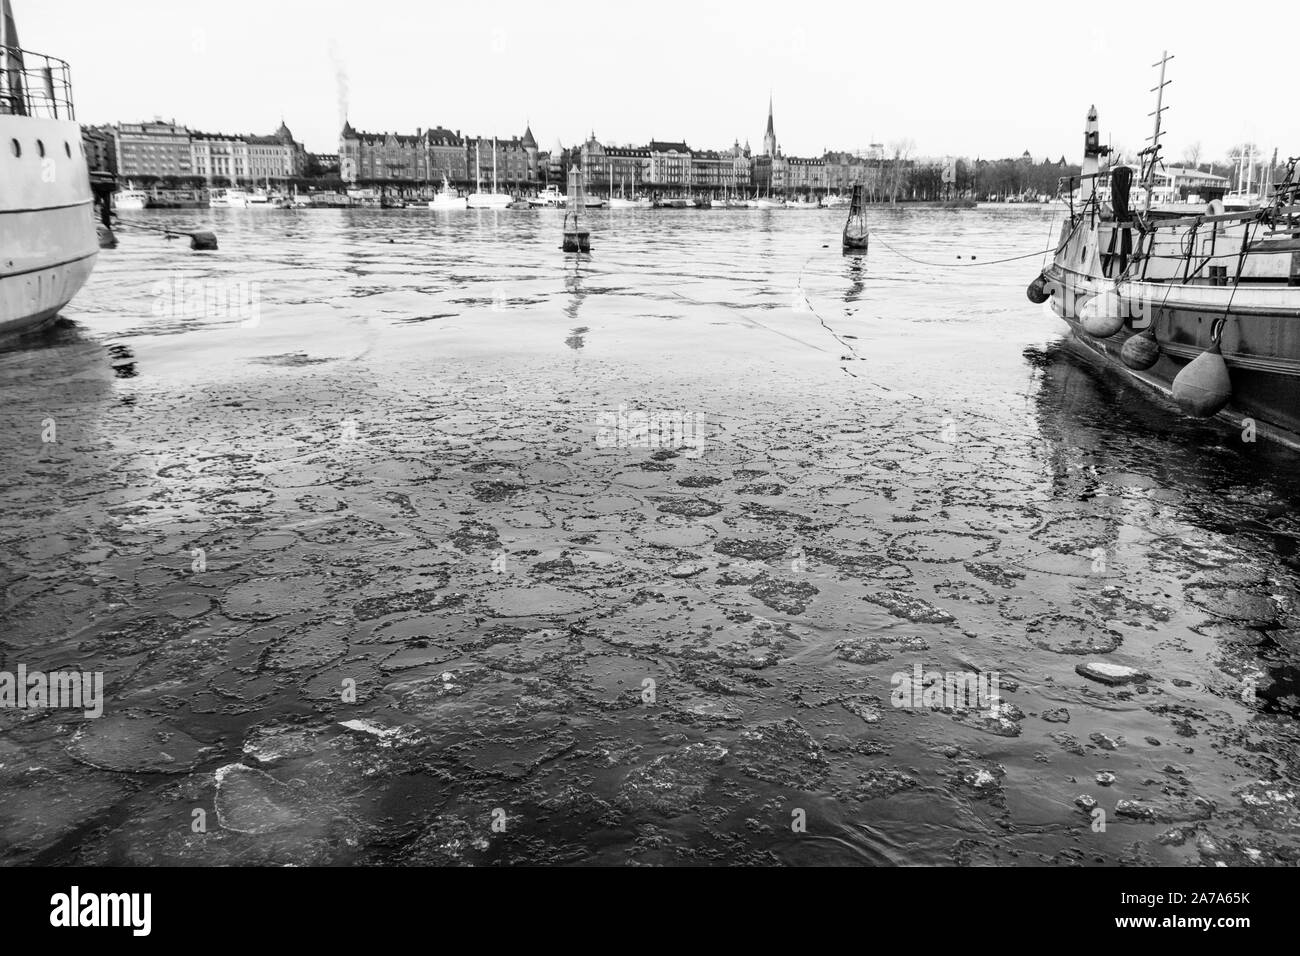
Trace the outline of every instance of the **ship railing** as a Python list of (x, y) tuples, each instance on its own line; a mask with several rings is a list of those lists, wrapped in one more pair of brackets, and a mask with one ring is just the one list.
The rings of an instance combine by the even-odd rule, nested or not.
[(71, 120), (75, 120), (75, 114), (69, 64), (61, 59), (11, 46), (0, 46), (0, 114)]

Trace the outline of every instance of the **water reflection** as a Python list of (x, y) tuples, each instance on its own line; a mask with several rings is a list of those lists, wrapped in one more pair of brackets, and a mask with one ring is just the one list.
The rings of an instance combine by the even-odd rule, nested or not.
[[(840, 215), (746, 210), (590, 217), (595, 255), (564, 257), (554, 211), (320, 211), (282, 216), (213, 210), (156, 216), (217, 223), (223, 253), (203, 260), (205, 274), (259, 281), (263, 319), (253, 328), (206, 315), (183, 327), (138, 321), (142, 289), (191, 260), (146, 235), (103, 254), (65, 344), (0, 354), (7, 426), (28, 444), (7, 454), (3, 596), (24, 647), (75, 634), (76, 660), (119, 675), (124, 718), (111, 726), (121, 773), (67, 760), (68, 735), (13, 734), (14, 765), (67, 767), (56, 788), (39, 774), (12, 781), (23, 806), (63, 800), (48, 829), (34, 835), (0, 819), (0, 863), (44, 851), (55, 861), (213, 862), (213, 843), (177, 841), (166, 803), (186, 753), (160, 739), (213, 746), (183, 786), (219, 798), (226, 813), (285, 824), (274, 841), (223, 828), (224, 862), (499, 862), (500, 845), (473, 838), (482, 807), (509, 806), (523, 777), (546, 814), (513, 853), (521, 860), (954, 863), (1077, 862), (1083, 832), (1089, 859), (1194, 863), (1297, 858), (1293, 805), (1270, 816), (1237, 792), (1258, 778), (1292, 793), (1300, 603), (1294, 566), (1296, 457), (1179, 415), (1054, 343), (1060, 329), (1025, 304), (1015, 263), (952, 277), (884, 254), (871, 260), (871, 320), (853, 315), (866, 293), (868, 260), (835, 252)], [(950, 240), (957, 219), (964, 249), (989, 258), (1041, 247), (1041, 218), (880, 209), (876, 225), (913, 249)], [(914, 666), (1003, 672), (1007, 695), (995, 716), (900, 710), (886, 703), (891, 674)], [(1150, 807), (1151, 816), (1092, 834), (1076, 799)], [(702, 457), (637, 440), (647, 430), (677, 435), (698, 418), (710, 425)], [(1075, 669), (1100, 660), (1141, 670), (1144, 681), (1109, 688)], [(793, 793), (823, 839), (783, 840)], [(32, 466), (31, 444), (47, 417), (68, 437)], [(648, 674), (658, 679), (660, 710), (646, 710), (637, 694)], [(340, 705), (339, 682), (355, 675), (366, 699)], [(595, 307), (601, 362), (584, 358)], [(791, 288), (803, 289), (817, 312), (792, 307)], [(77, 830), (85, 818), (121, 821), (110, 829)], [(863, 359), (846, 376), (843, 342)]]
[(866, 255), (846, 250), (843, 253), (845, 259), (848, 264), (847, 273), (849, 280), (849, 285), (844, 294), (844, 301), (849, 304), (859, 300), (865, 288), (867, 261)]

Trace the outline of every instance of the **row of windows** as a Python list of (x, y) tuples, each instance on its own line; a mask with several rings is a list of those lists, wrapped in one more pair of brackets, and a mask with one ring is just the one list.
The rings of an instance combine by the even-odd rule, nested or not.
[[(22, 145), (18, 139), (13, 138), (10, 144), (12, 154), (16, 158), (21, 158), (23, 152)], [(45, 143), (38, 138), (35, 142), (38, 157), (45, 158), (47, 153)], [(72, 153), (69, 142), (65, 141), (64, 146), (66, 156), (71, 159)], [(84, 156), (84, 146), (81, 146), (81, 151)]]

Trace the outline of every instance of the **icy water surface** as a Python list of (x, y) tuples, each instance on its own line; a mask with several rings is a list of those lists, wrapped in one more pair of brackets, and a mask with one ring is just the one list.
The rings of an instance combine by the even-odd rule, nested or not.
[[(558, 212), (215, 211), (136, 215), (139, 222), (207, 225), (220, 235), (220, 252), (198, 255), (153, 233), (125, 229), (57, 330), (2, 350), (1, 669), (102, 671), (107, 689), (102, 718), (65, 710), (0, 709), (0, 861), (87, 864), (498, 864), (502, 863), (1287, 864), (1298, 858), (1295, 458), (1188, 420), (1062, 348), (1063, 326), (1024, 299), (1040, 260), (965, 266), (1044, 248), (1056, 233), (1050, 211), (873, 211), (879, 238), (942, 268), (905, 261), (877, 242), (866, 260), (840, 255), (838, 212), (684, 210), (593, 214), (593, 257), (561, 255)], [(892, 675), (915, 670), (998, 676), (1000, 696), (986, 707), (894, 706)], [(220, 296), (251, 288), (257, 312), (224, 313)], [(197, 281), (210, 298), (206, 311), (173, 307)], [(1096, 680), (1106, 663), (1132, 669), (1123, 684)], [(638, 421), (662, 425), (664, 443), (648, 441)]]

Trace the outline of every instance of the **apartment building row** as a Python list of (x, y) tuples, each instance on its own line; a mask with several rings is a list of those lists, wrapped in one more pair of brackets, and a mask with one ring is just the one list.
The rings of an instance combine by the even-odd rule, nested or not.
[(307, 164), (307, 153), (284, 122), (269, 136), (200, 132), (172, 122), (157, 120), (137, 123), (125, 123), (83, 128), (83, 140), (92, 168), (114, 172), (119, 178), (146, 182), (166, 179), (214, 181), (225, 180), (234, 183), (257, 183), (303, 176)]

